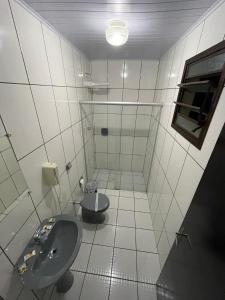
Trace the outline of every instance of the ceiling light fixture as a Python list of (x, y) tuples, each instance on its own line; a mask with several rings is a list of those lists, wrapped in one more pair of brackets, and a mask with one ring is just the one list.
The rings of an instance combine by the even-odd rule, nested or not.
[(106, 39), (108, 43), (114, 46), (121, 46), (125, 44), (127, 42), (129, 34), (129, 31), (127, 27), (126, 23), (120, 20), (112, 20), (107, 26), (105, 33), (106, 35)]

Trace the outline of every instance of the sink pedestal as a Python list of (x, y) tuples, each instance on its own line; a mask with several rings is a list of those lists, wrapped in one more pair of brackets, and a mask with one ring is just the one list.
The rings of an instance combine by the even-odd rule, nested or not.
[(69, 269), (63, 276), (56, 284), (56, 288), (58, 293), (65, 293), (72, 287), (74, 279), (74, 277), (71, 271)]

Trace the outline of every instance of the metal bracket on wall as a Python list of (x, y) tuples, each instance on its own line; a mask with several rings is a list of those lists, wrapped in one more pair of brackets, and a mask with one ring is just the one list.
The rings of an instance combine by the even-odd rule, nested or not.
[(186, 104), (174, 101), (173, 103), (177, 105), (189, 108), (192, 108), (194, 110), (198, 110), (199, 112), (200, 108), (201, 107), (196, 106), (194, 106), (187, 104)]
[(179, 232), (176, 233), (176, 238), (175, 243), (176, 241), (176, 246), (180, 245), (179, 244), (179, 238), (185, 238), (187, 240), (190, 247), (192, 250), (192, 245), (190, 237), (187, 233), (184, 233), (184, 228), (181, 228)]

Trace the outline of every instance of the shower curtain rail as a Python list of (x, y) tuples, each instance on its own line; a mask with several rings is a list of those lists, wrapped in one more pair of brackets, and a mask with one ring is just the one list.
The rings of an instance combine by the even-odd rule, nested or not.
[(157, 106), (161, 107), (164, 105), (160, 103), (153, 103), (137, 102), (115, 102), (99, 101), (81, 101), (78, 103), (83, 104), (100, 105), (114, 105), (131, 106)]

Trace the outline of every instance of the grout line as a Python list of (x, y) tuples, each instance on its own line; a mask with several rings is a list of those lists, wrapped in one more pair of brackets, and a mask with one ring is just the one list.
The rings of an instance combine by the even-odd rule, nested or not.
[[(133, 163), (135, 154), (134, 153), (135, 138), (139, 136), (136, 135), (137, 131), (137, 121), (139, 114), (139, 107), (136, 107), (136, 113), (135, 128), (134, 135), (133, 148), (132, 152), (133, 154), (131, 168), (132, 172), (133, 170)], [(138, 94), (137, 103), (139, 100), (140, 94), (140, 90), (142, 75), (143, 64), (143, 60), (141, 60), (141, 63), (139, 71), (139, 77), (138, 90)], [(144, 162), (143, 160), (143, 165), (141, 171), (143, 174), (144, 170)], [(146, 147), (145, 149), (145, 155), (146, 153)], [(150, 119), (150, 116), (149, 117)]]
[(157, 85), (159, 80), (160, 70), (160, 60), (158, 60), (157, 73), (156, 77), (155, 86), (154, 93), (153, 102), (155, 102), (156, 98), (156, 91), (160, 89), (157, 89)]
[[(86, 146), (87, 148), (87, 143), (85, 143), (85, 135), (84, 124), (84, 120), (86, 123), (87, 117), (84, 116), (84, 118), (82, 118), (81, 124), (82, 138), (83, 144), (84, 160), (85, 170), (86, 176), (85, 176), (87, 181), (89, 180), (88, 176), (87, 163), (87, 151)], [(82, 113), (82, 109), (84, 109), (79, 107), (80, 111), (81, 115)]]
[(202, 23), (203, 23), (201, 32), (197, 46), (196, 53), (194, 54), (197, 54), (199, 50), (199, 48), (201, 41), (204, 29), (205, 29), (205, 25), (206, 19), (204, 19)]
[[(148, 253), (156, 255), (160, 254), (158, 252), (154, 252), (134, 249), (127, 248), (116, 246), (111, 246), (103, 244), (95, 243), (93, 243), (82, 241), (83, 244), (93, 245), (100, 246), (104, 247), (117, 249), (122, 250), (126, 250), (136, 252), (144, 253)], [(101, 224), (107, 226), (115, 227), (116, 230), (117, 227), (120, 228), (133, 229), (134, 231), (139, 230), (140, 230), (140, 229), (141, 228), (137, 228), (133, 227), (134, 228), (128, 227), (115, 225), (105, 224)], [(149, 231), (154, 232), (153, 230), (149, 230)], [(144, 230), (145, 229), (141, 229), (142, 230)]]
[[(93, 275), (99, 277), (105, 277), (110, 279), (110, 278), (114, 279), (118, 279), (124, 281), (132, 282), (136, 283), (140, 283), (145, 284), (149, 286), (156, 286), (156, 284), (148, 282), (143, 281), (139, 281), (131, 279), (118, 277), (117, 276), (113, 277), (112, 277), (109, 275), (106, 274), (102, 275), (104, 274), (99, 274), (92, 272), (86, 272), (78, 270), (70, 270), (73, 272), (81, 273), (87, 275)], [(123, 299), (119, 299), (117, 300), (121, 300)]]
[[(59, 87), (80, 89), (84, 89), (87, 87), (74, 85), (65, 85), (49, 84), (45, 84), (33, 83), (33, 82), (29, 84), (30, 83), (24, 82), (14, 82), (0, 81), (0, 84), (17, 85), (23, 85), (27, 86), (32, 85), (36, 86), (51, 87)], [(124, 88), (126, 90), (138, 90), (153, 91), (171, 89), (175, 89), (170, 87), (168, 88), (157, 88), (153, 89), (139, 88)], [(122, 90), (123, 88), (115, 88), (111, 87), (108, 89), (113, 90)]]
[[(113, 246), (112, 261), (111, 271), (110, 284), (109, 289), (108, 300), (110, 300), (110, 296), (112, 284), (112, 278), (115, 278), (113, 277), (112, 276), (113, 268), (114, 260), (115, 246), (117, 226), (116, 226), (115, 225), (115, 230), (114, 241)], [(116, 219), (116, 223), (115, 221), (116, 225), (117, 225), (118, 221), (118, 210), (117, 208)], [(118, 204), (119, 206), (119, 203)]]
[[(124, 153), (120, 153), (123, 155), (129, 156), (133, 156), (144, 157), (144, 155), (140, 154), (136, 154)], [(120, 172), (124, 172), (124, 173), (128, 172), (132, 173), (136, 173), (136, 171), (118, 171)], [(107, 154), (107, 152), (94, 152), (97, 154)], [(110, 171), (111, 173), (111, 171), (115, 171), (117, 170), (106, 169)], [(114, 154), (118, 154), (116, 153), (111, 153)], [(144, 173), (142, 172), (140, 171), (140, 173)], [(103, 170), (105, 170), (104, 168)], [(126, 175), (125, 173), (124, 175)]]
[(37, 150), (44, 146), (44, 142), (43, 144), (41, 144), (37, 147), (28, 153), (21, 157), (16, 160), (19, 162), (33, 153)]
[[(119, 112), (120, 118), (120, 124), (121, 124), (119, 133), (120, 141), (119, 160), (119, 171), (121, 171), (121, 159), (122, 151), (121, 153), (122, 149), (122, 140), (123, 124), (123, 106), (119, 106), (120, 110), (120, 114)], [(121, 98), (122, 96), (122, 101), (123, 103), (124, 95), (124, 81), (125, 65), (126, 64), (125, 60), (123, 60), (122, 67), (122, 75), (123, 73), (122, 80), (122, 93)], [(120, 177), (119, 185), (121, 188), (121, 175)]]
[[(7, 180), (11, 179), (16, 190), (17, 190), (18, 194), (20, 194), (15, 183), (13, 179), (13, 176), (20, 172), (21, 172), (21, 170), (19, 166), (19, 163), (18, 165), (19, 169), (15, 170), (17, 171), (11, 172), (3, 155), (3, 153), (9, 150), (11, 150), (13, 149), (9, 148), (8, 149), (1, 152), (0, 153), (0, 158), (1, 158), (6, 169), (9, 175), (9, 176), (5, 178), (1, 181), (0, 180), (0, 185), (7, 181)], [(14, 152), (12, 151), (13, 153), (14, 156)], [(16, 198), (18, 197), (17, 195)], [(16, 157), (15, 158), (16, 160)]]
[[(91, 247), (89, 256), (87, 264), (86, 271), (84, 272), (85, 274), (83, 279), (83, 283), (81, 289), (79, 297), (79, 300), (81, 299), (82, 292), (84, 285), (84, 284), (87, 274), (89, 274), (88, 272), (88, 268), (90, 261), (92, 251), (94, 243), (93, 245), (93, 243), (96, 235), (97, 227), (97, 225), (95, 231), (93, 241), (91, 244)], [(83, 222), (82, 220), (82, 216), (81, 219), (82, 223)]]
[(0, 257), (2, 254), (5, 255), (6, 258), (12, 266), (14, 269), (15, 265), (7, 254), (4, 249), (0, 246), (0, 249), (2, 253), (1, 252)]
[[(123, 115), (128, 116), (126, 115), (131, 116), (136, 116), (136, 113), (125, 113), (127, 112), (123, 113)], [(105, 115), (105, 113), (103, 112), (95, 112), (96, 115)], [(120, 115), (120, 113), (115, 112), (111, 112), (108, 114), (115, 115)], [(149, 116), (149, 114), (147, 113), (142, 113), (137, 115), (144, 116), (142, 115), (146, 116)], [(117, 106), (125, 106), (122, 104), (117, 104)], [(132, 103), (136, 103), (138, 102), (134, 102)], [(172, 101), (171, 104), (173, 104)], [(125, 107), (128, 108), (130, 107)], [(90, 105), (89, 103), (88, 105)], [(94, 106), (93, 104), (92, 106)], [(136, 106), (135, 104), (134, 106)], [(151, 107), (150, 105), (149, 107)], [(112, 133), (111, 135), (113, 135)]]
[[(138, 272), (138, 262), (137, 253), (138, 255), (137, 251), (138, 247), (137, 246), (137, 234), (136, 230), (137, 226), (136, 215), (134, 212), (135, 227), (135, 239), (136, 255), (136, 279), (138, 280), (139, 277)], [(138, 283), (137, 286), (137, 300), (139, 300), (139, 296)], [(134, 197), (134, 208), (136, 212), (136, 202)]]
[[(146, 148), (144, 162), (144, 166), (146, 165), (147, 161), (147, 157), (149, 157), (149, 152), (148, 145), (152, 146), (150, 142), (149, 143), (150, 139), (150, 133), (152, 129), (152, 124), (153, 120), (152, 115), (153, 108), (151, 108), (151, 113), (149, 117), (150, 119), (149, 125), (148, 134), (146, 145)], [(148, 185), (149, 175), (151, 171), (152, 163), (152, 161), (150, 157), (150, 161), (149, 168), (147, 174), (147, 180), (146, 180), (144, 175), (144, 179), (146, 187), (146, 194), (148, 190)], [(152, 157), (154, 153), (154, 149), (152, 152)], [(143, 166), (143, 174), (145, 170)], [(151, 155), (151, 152), (150, 153)]]
[[(40, 217), (37, 209), (39, 205), (36, 206), (34, 202), (33, 198), (31, 194), (33, 192), (28, 192), (28, 194), (31, 200), (34, 207), (34, 209), (37, 215), (38, 219), (41, 225), (41, 218)], [(49, 191), (44, 195), (46, 196)], [(43, 201), (41, 200), (39, 204)]]
[[(105, 138), (107, 139), (106, 147), (107, 149), (107, 168), (109, 168), (109, 149), (108, 144), (109, 138), (108, 134)], [(109, 106), (107, 105), (106, 107), (107, 111), (106, 115), (107, 119), (107, 127), (109, 130)], [(110, 82), (108, 80), (109, 73), (108, 66), (108, 59), (106, 62), (107, 66), (106, 73), (107, 75), (106, 82)], [(109, 101), (109, 89), (107, 86), (107, 101)], [(108, 187), (108, 182), (107, 185)]]
[(18, 300), (20, 297), (24, 289), (23, 287), (22, 287), (19, 292), (16, 298), (16, 300)]
[[(70, 128), (72, 136), (73, 142), (73, 147), (74, 155), (76, 155), (75, 147), (74, 138), (72, 127), (71, 108), (70, 110), (69, 99), (68, 88), (66, 87), (67, 102), (67, 106), (68, 106), (70, 122), (71, 126)], [(65, 66), (63, 57), (62, 46), (62, 39), (59, 35), (59, 38), (60, 50), (62, 62), (64, 75), (65, 83), (67, 86), (66, 77)], [(69, 172), (68, 170), (67, 174), (69, 185), (70, 191), (71, 196), (72, 194), (72, 186), (71, 181), (69, 176)], [(83, 142), (84, 147), (85, 147), (85, 143)], [(67, 160), (66, 163), (68, 163)], [(71, 50), (72, 52), (72, 47)], [(68, 206), (68, 203), (67, 204)]]
[[(150, 170), (150, 171), (148, 175), (147, 186), (147, 193), (149, 188), (150, 183), (150, 179), (152, 171), (153, 161), (154, 156), (155, 152), (157, 139), (159, 127), (159, 122), (156, 121), (158, 120), (154, 120), (155, 118), (153, 117), (153, 122), (155, 121), (157, 122), (157, 129), (155, 135), (153, 149), (151, 160), (150, 167), (151, 165)], [(160, 110), (160, 116), (161, 114), (161, 108)]]

